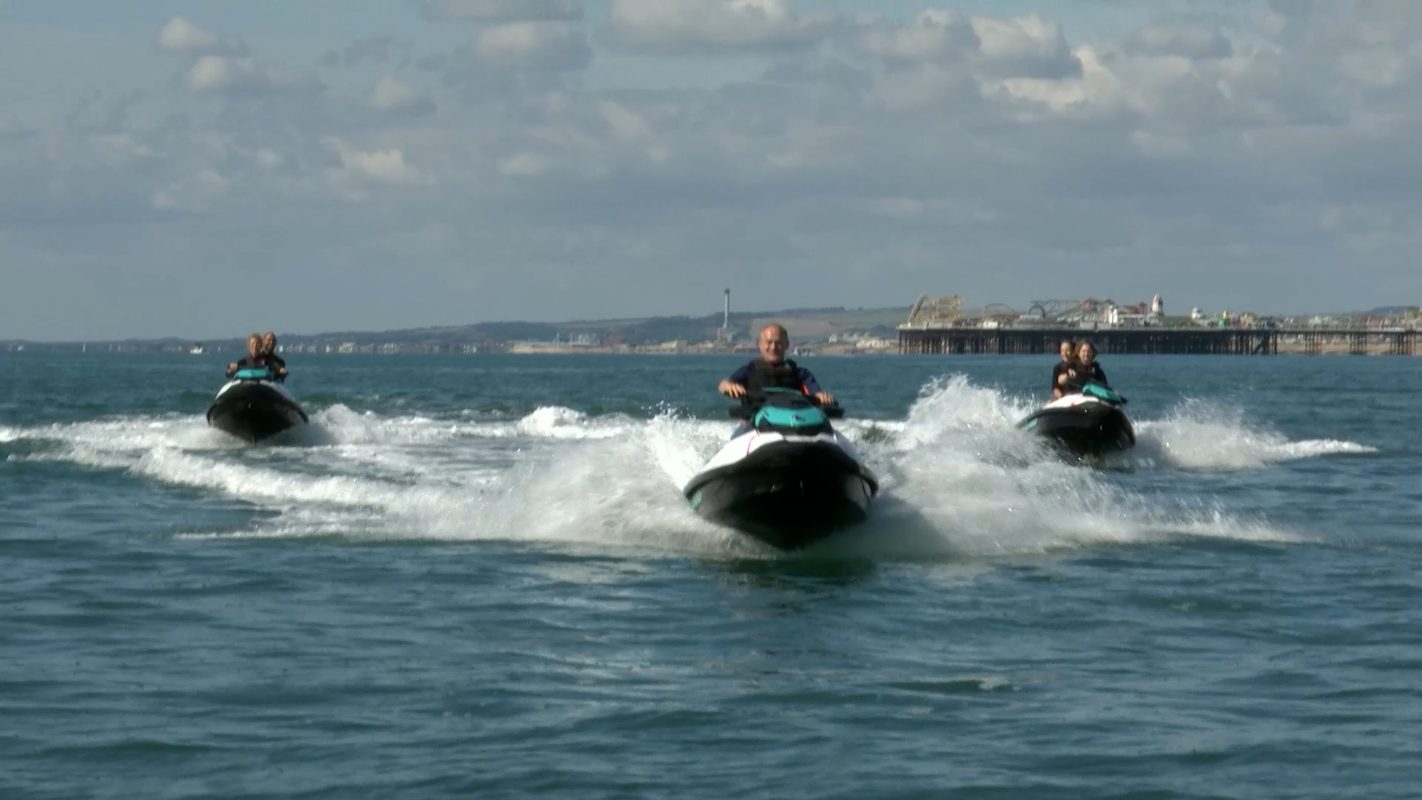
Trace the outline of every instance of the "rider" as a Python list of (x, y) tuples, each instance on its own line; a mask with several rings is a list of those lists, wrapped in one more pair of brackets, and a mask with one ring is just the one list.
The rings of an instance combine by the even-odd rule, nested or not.
[(1089, 340), (1082, 340), (1076, 345), (1076, 362), (1073, 368), (1068, 371), (1068, 379), (1063, 385), (1063, 392), (1068, 393), (1080, 392), (1084, 384), (1095, 383), (1109, 388), (1109, 383), (1105, 373), (1100, 364), (1095, 361), (1096, 349), (1093, 343)]
[(262, 336), (254, 332), (247, 337), (247, 349), (248, 355), (239, 361), (228, 363), (226, 374), (228, 378), (232, 378), (241, 369), (265, 369), (272, 372), (274, 365), (263, 351)]
[(1052, 372), (1051, 395), (1054, 400), (1064, 396), (1064, 387), (1070, 378), (1069, 373), (1075, 368), (1075, 342), (1070, 339), (1062, 339), (1059, 345), (1060, 360), (1054, 367)]
[(835, 401), (833, 395), (822, 390), (810, 371), (785, 358), (785, 354), (789, 344), (788, 331), (781, 325), (772, 322), (761, 330), (758, 345), (760, 357), (739, 368), (730, 377), (718, 383), (718, 392), (732, 398), (762, 395), (765, 388), (786, 388), (795, 390), (812, 397), (821, 405), (833, 405)]
[(276, 354), (277, 338), (273, 331), (268, 331), (262, 335), (262, 354), (267, 360), (277, 380), (282, 382), (287, 375), (286, 362)]

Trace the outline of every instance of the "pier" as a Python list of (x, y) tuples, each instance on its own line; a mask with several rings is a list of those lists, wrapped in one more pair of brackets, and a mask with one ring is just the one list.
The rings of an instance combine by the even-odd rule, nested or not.
[(900, 354), (1056, 354), (1060, 340), (1090, 338), (1101, 353), (1139, 354), (1278, 355), (1282, 342), (1285, 352), (1315, 355), (1326, 353), (1416, 355), (1418, 329), (1258, 328), (1169, 328), (1159, 327), (1082, 329), (1066, 327), (913, 327), (906, 325), (898, 329)]

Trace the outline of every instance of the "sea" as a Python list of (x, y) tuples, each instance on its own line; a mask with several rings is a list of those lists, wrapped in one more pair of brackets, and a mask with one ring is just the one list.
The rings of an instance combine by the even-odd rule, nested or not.
[(745, 358), (728, 355), (290, 355), (288, 386), (311, 414), (306, 428), (254, 446), (207, 427), (204, 415), (231, 355), (28, 352), (0, 355), (0, 798), (112, 798), (1413, 798), (1422, 793), (1422, 359), (1398, 357), (1101, 356), (1138, 429), (1135, 449), (1094, 464), (1067, 463), (1014, 423), (1044, 401), (1054, 356), (801, 356), (847, 410), (842, 429), (883, 482), (868, 521), (801, 552), (780, 553), (694, 515), (679, 488), (729, 437), (732, 421), (713, 387)]

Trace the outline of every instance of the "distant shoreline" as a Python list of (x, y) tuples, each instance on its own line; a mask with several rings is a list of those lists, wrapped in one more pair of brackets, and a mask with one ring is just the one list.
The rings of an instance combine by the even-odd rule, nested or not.
[[(477, 357), (491, 355), (539, 356), (544, 355), (628, 355), (662, 357), (671, 356), (728, 356), (755, 357), (757, 351), (750, 349), (707, 349), (697, 348), (673, 349), (653, 348), (551, 347), (487, 349), (473, 351), (442, 349), (399, 349), (361, 348), (349, 350), (306, 348), (280, 348), (281, 353), (288, 356), (319, 355), (375, 355), (390, 356), (429, 355)], [(196, 359), (205, 356), (221, 355), (235, 358), (243, 354), (244, 350), (235, 344), (230, 350), (219, 346), (209, 347), (201, 353), (190, 353), (184, 348), (114, 344), (87, 347), (75, 344), (42, 344), (26, 342), (22, 347), (0, 342), (0, 353), (12, 354), (81, 353), (127, 355), (190, 355)], [(791, 358), (882, 356), (935, 357), (948, 361), (966, 357), (1053, 357), (1056, 353), (904, 354), (896, 347), (883, 349), (817, 348), (791, 354)], [(1278, 342), (1277, 355), (1340, 356), (1395, 356), (1385, 344), (1371, 344), (1362, 351), (1354, 354), (1347, 343), (1325, 343), (1313, 354), (1300, 342)], [(1200, 353), (1115, 353), (1102, 349), (1100, 356), (1144, 356), (1211, 355)], [(1228, 358), (1252, 357), (1238, 354), (1216, 354)]]

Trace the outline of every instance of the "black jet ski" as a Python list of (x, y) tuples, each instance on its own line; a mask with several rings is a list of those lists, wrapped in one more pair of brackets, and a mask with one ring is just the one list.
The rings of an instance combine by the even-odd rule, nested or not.
[(236, 372), (232, 380), (222, 387), (207, 412), (207, 420), (210, 426), (251, 442), (256, 442), (308, 422), (308, 417), (294, 398), (267, 369), (243, 369)]
[(779, 549), (795, 549), (820, 539), (841, 528), (863, 521), (879, 485), (876, 477), (861, 461), (848, 440), (832, 429), (828, 418), (843, 415), (839, 407), (819, 408), (811, 398), (793, 390), (767, 389), (764, 396), (731, 411), (745, 420), (741, 429), (683, 489), (692, 509), (705, 518), (746, 533)]
[(1047, 404), (1018, 423), (1018, 428), (1047, 437), (1071, 454), (1078, 456), (1096, 456), (1128, 449), (1135, 445), (1133, 426), (1121, 407), (1127, 403), (1126, 399), (1106, 386), (1089, 382), (1077, 393), (1068, 394)]

